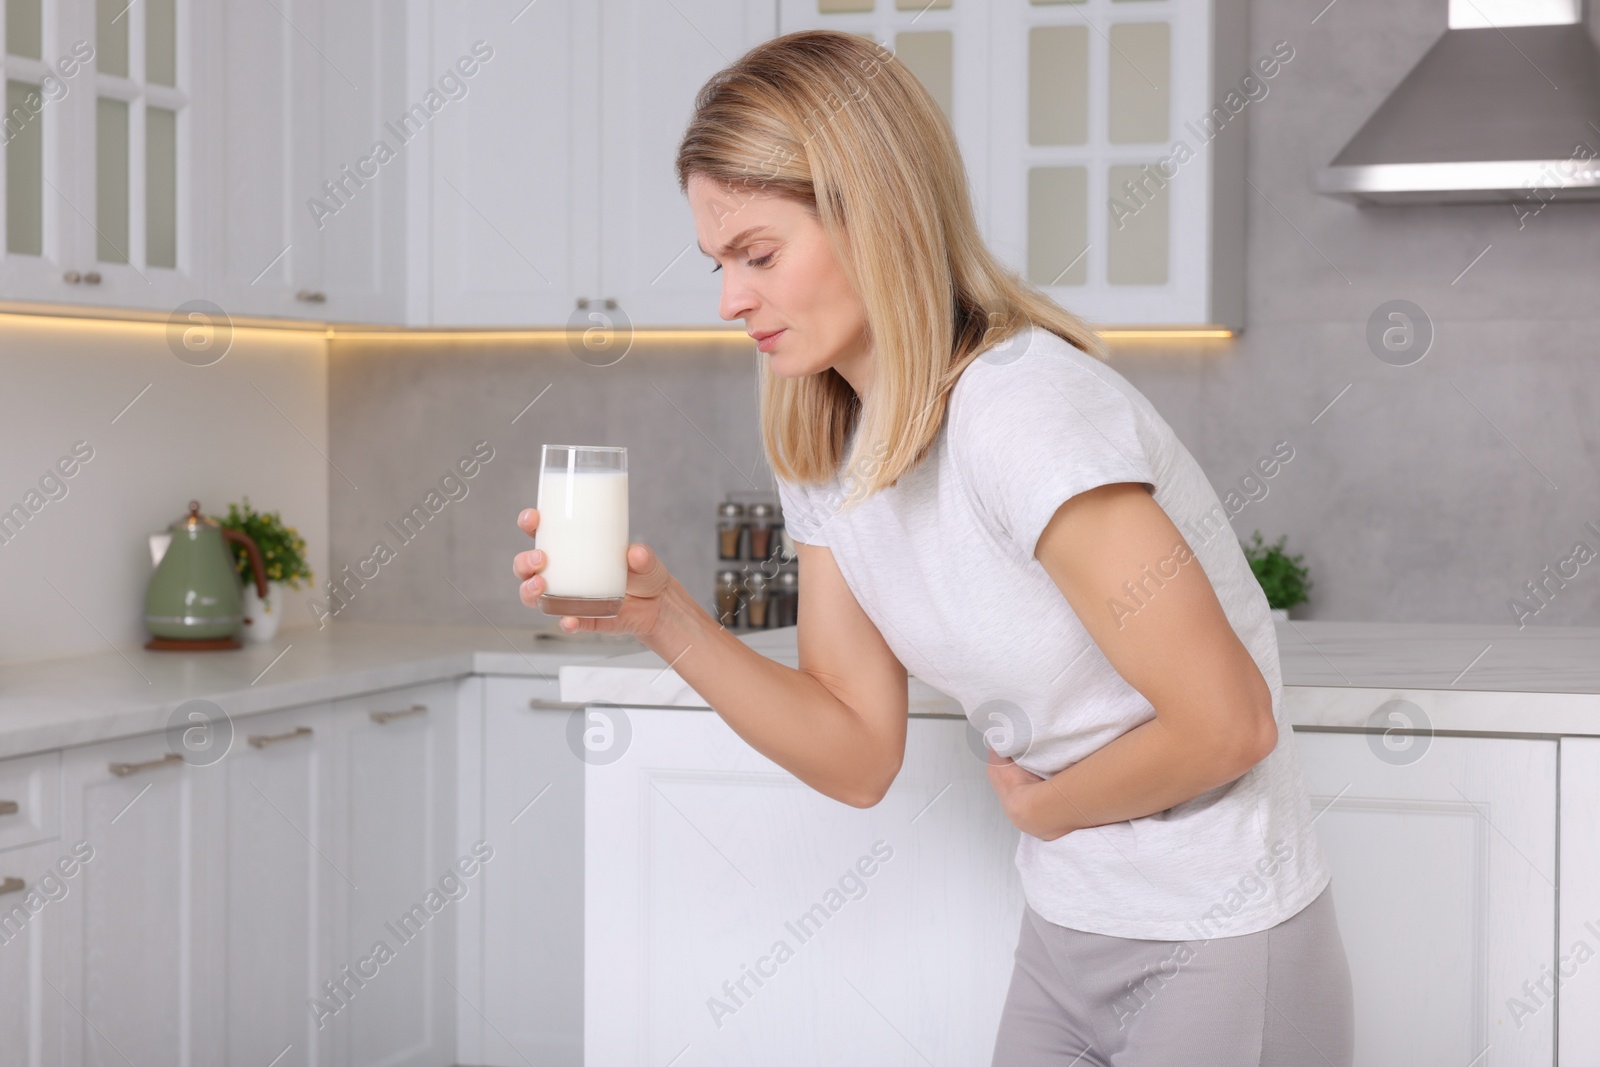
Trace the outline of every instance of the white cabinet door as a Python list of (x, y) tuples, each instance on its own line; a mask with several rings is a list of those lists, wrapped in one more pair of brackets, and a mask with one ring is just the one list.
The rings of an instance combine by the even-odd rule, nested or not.
[(70, 845), (52, 842), (0, 852), (0, 995), (0, 1067), (53, 1067), (64, 1062), (60, 1048), (62, 1015), (69, 1010), (51, 986), (60, 987), (63, 980), (59, 972), (59, 925), (64, 913), (60, 904), (75, 891), (82, 862)]
[(1529, 998), (1523, 983), (1540, 981), (1553, 966), (1556, 931), (1556, 745), (1554, 741), (1445, 736), (1393, 738), (1380, 734), (1301, 731), (1296, 732), (1319, 834), (1333, 871), (1333, 894), (1352, 972), (1356, 1017), (1355, 1061), (1365, 1067), (1430, 1063), (1492, 1063), (1498, 1067), (1548, 1065), (1554, 1056), (1554, 1007), (1547, 1003), (1524, 1014), (1509, 1003)]
[(219, 982), (227, 842), (223, 833), (227, 774), (218, 766), (189, 766), (169, 749), (164, 734), (152, 734), (68, 750), (64, 756), (63, 841), (84, 841), (93, 850), (55, 916), (61, 923), (60, 982), (54, 993), (64, 1003), (62, 1063), (95, 1067), (132, 1063), (224, 1063), (221, 986)]
[(283, 0), (271, 5), (246, 0), (227, 0), (222, 9), (226, 47), (221, 73), (227, 87), (223, 123), (213, 140), (217, 212), (213, 220), (219, 236), (212, 298), (230, 314), (319, 317), (321, 307), (304, 299), (321, 290), (323, 279), (319, 221), (328, 226), (336, 219), (312, 212), (309, 202), (324, 199), (322, 164), (322, 98), (327, 61), (319, 53), (323, 4), (318, 0)]
[(404, 6), (369, 0), (286, 0), (275, 4), (230, 0), (223, 15), (229, 56), (220, 73), (228, 85), (226, 108), (215, 134), (221, 157), (219, 230), (223, 235), (215, 299), (230, 313), (366, 322), (403, 322), (408, 235), (406, 225), (408, 155), (417, 152), (385, 124), (399, 118), (406, 79), (406, 12)]
[(603, 111), (601, 122), (600, 296), (618, 301), (620, 314), (596, 308), (584, 326), (628, 322), (634, 327), (726, 325), (717, 313), (722, 278), (699, 250), (687, 198), (678, 188), (673, 163), (698, 92), (708, 78), (756, 44), (776, 34), (776, 0), (689, 0), (671, 5), (648, 0), (604, 0), (601, 62)]
[(482, 1056), (466, 1061), (498, 1067), (517, 1067), (530, 1062), (553, 1067), (581, 1067), (585, 1062), (583, 1043), (583, 943), (584, 765), (566, 742), (571, 706), (560, 704), (554, 679), (492, 677), (485, 679), (482, 772), (484, 838), (496, 849), (494, 859), (483, 871), (482, 1020), (473, 1019), (481, 1033)]
[(856, 809), (817, 793), (755, 751), (710, 710), (588, 707), (592, 760), (586, 767), (585, 1052), (588, 1063), (663, 1063), (801, 1065), (828, 1063), (987, 1063), (1008, 987), (1023, 901), (1013, 859), (1018, 838), (988, 784), (984, 762), (968, 744), (965, 719), (915, 717), (911, 721), (903, 770), (884, 800), (870, 809)]
[(328, 841), (318, 818), (323, 803), (332, 725), (331, 705), (323, 703), (241, 719), (236, 724), (239, 733), (221, 767), (227, 774), (227, 897), (225, 966), (227, 1063), (273, 1063), (285, 1067), (327, 1062), (328, 1047), (310, 1002), (326, 998), (318, 984), (333, 977), (326, 887), (343, 877), (327, 857)]
[(4, 146), (0, 153), (0, 219), (5, 237), (0, 249), (0, 299), (65, 302), (81, 297), (84, 286), (66, 282), (67, 271), (90, 271), (93, 248), (83, 237), (88, 228), (78, 212), (80, 205), (93, 205), (92, 138), (94, 108), (93, 24), (82, 3), (40, 3), (38, 25), (25, 17), (7, 21), (0, 58), (0, 87), (4, 92)]
[(340, 989), (336, 1014), (324, 1020), (334, 1046), (333, 1061), (360, 1067), (429, 1067), (454, 1061), (456, 994), (448, 982), (455, 947), (455, 903), (471, 890), (473, 878), (457, 874), (453, 835), (455, 819), (454, 771), (457, 680), (374, 693), (335, 702), (338, 744), (328, 813), (331, 851), (343, 874), (333, 881), (334, 928), (340, 937), (333, 954), (334, 971), (318, 981), (330, 980)]
[[(322, 282), (316, 289), (325, 296), (317, 316), (336, 321), (399, 323), (405, 321), (404, 301), (409, 235), (407, 228), (410, 154), (426, 149), (410, 143), (394, 132), (413, 102), (406, 93), (437, 84), (439, 73), (407, 70), (407, 7), (384, 0), (325, 0), (320, 4), (322, 36), (321, 151), (317, 188), (300, 193), (302, 201), (314, 196), (337, 213), (325, 217), (318, 208)], [(424, 108), (432, 102), (422, 94)], [(298, 210), (311, 214), (301, 202)]]
[(85, 0), (42, 3), (41, 39), (8, 42), (3, 62), (6, 91), (6, 255), (2, 298), (168, 310), (199, 292), (208, 274), (211, 245), (202, 157), (214, 129), (194, 103), (219, 92), (207, 60), (220, 43), (220, 24), (209, 6), (170, 2), (137, 4), (121, 10)]
[(422, 83), (431, 86), (452, 75), (466, 92), (456, 100), (445, 97), (438, 113), (416, 119), (420, 144), (431, 153), (432, 306), (425, 320), (438, 325), (567, 326), (578, 296), (597, 297), (598, 152), (600, 63), (599, 4), (533, 3), (522, 0), (435, 0), (431, 62)]

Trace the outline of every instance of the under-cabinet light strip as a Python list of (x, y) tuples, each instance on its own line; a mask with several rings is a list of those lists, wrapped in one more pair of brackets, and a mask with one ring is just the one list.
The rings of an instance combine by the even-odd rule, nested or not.
[[(285, 319), (243, 317), (229, 320), (233, 331), (269, 331), (283, 333), (321, 334), (327, 340), (463, 341), (552, 340), (583, 332), (559, 328), (480, 328), (392, 327)], [(184, 324), (171, 322), (167, 317), (127, 309), (35, 310), (13, 304), (0, 312), (0, 321), (48, 322), (65, 327), (102, 326), (107, 328), (146, 327), (158, 329), (182, 328)], [(1106, 340), (1196, 340), (1236, 338), (1238, 330), (1210, 324), (1190, 326), (1099, 326), (1095, 331)], [(634, 340), (663, 341), (710, 341), (733, 340), (753, 344), (746, 331), (734, 329), (642, 327), (632, 330)]]

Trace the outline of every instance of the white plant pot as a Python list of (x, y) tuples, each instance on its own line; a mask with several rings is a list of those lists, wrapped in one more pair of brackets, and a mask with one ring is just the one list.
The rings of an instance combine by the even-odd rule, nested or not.
[(1270, 608), (1270, 614), (1275, 621), (1279, 621), (1288, 622), (1290, 617), (1289, 609)]
[(284, 612), (285, 590), (284, 582), (267, 581), (268, 595), (264, 602), (257, 592), (254, 580), (245, 583), (243, 593), (243, 611), (244, 619), (240, 631), (241, 640), (247, 643), (263, 643), (273, 640)]

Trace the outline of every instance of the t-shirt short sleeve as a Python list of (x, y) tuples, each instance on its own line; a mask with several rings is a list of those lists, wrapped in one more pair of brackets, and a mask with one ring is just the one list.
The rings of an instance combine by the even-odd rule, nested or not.
[(821, 529), (823, 524), (808, 487), (800, 484), (792, 484), (780, 478), (776, 480), (783, 523), (791, 540), (805, 544), (823, 546), (828, 543)]
[(951, 454), (979, 509), (1030, 559), (1040, 535), (1064, 500), (1105, 483), (1138, 482), (1156, 490), (1152, 465), (1138, 433), (1140, 414), (1132, 399), (1110, 382), (1069, 355), (1045, 347), (1006, 362), (975, 361), (963, 373), (950, 429), (954, 439)]

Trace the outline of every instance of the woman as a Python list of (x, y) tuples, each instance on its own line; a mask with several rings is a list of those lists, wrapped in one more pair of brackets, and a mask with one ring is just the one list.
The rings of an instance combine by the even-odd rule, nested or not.
[[(562, 629), (631, 632), (662, 657), (751, 745), (817, 790), (856, 807), (877, 804), (896, 777), (905, 751), (908, 670), (958, 699), (991, 746), (989, 778), (1020, 838), (1016, 856), (1026, 903), (993, 1065), (1350, 1064), (1352, 1043), (1351, 983), (1292, 734), (1280, 728), (1281, 680), (1268, 605), (1201, 469), (1147, 400), (1105, 363), (1094, 332), (993, 259), (974, 222), (957, 145), (935, 102), (893, 54), (854, 34), (820, 31), (789, 34), (759, 45), (703, 87), (676, 162), (701, 247), (723, 274), (721, 318), (742, 320), (758, 343), (762, 432), (805, 588), (798, 619), (799, 670), (762, 658), (721, 627), (643, 543), (629, 546), (627, 600), (614, 620), (561, 619)], [(537, 603), (544, 560), (530, 550), (514, 558), (524, 604)], [(531, 535), (539, 516), (528, 508), (518, 522)], [(1210, 533), (1188, 543), (1178, 528)]]

